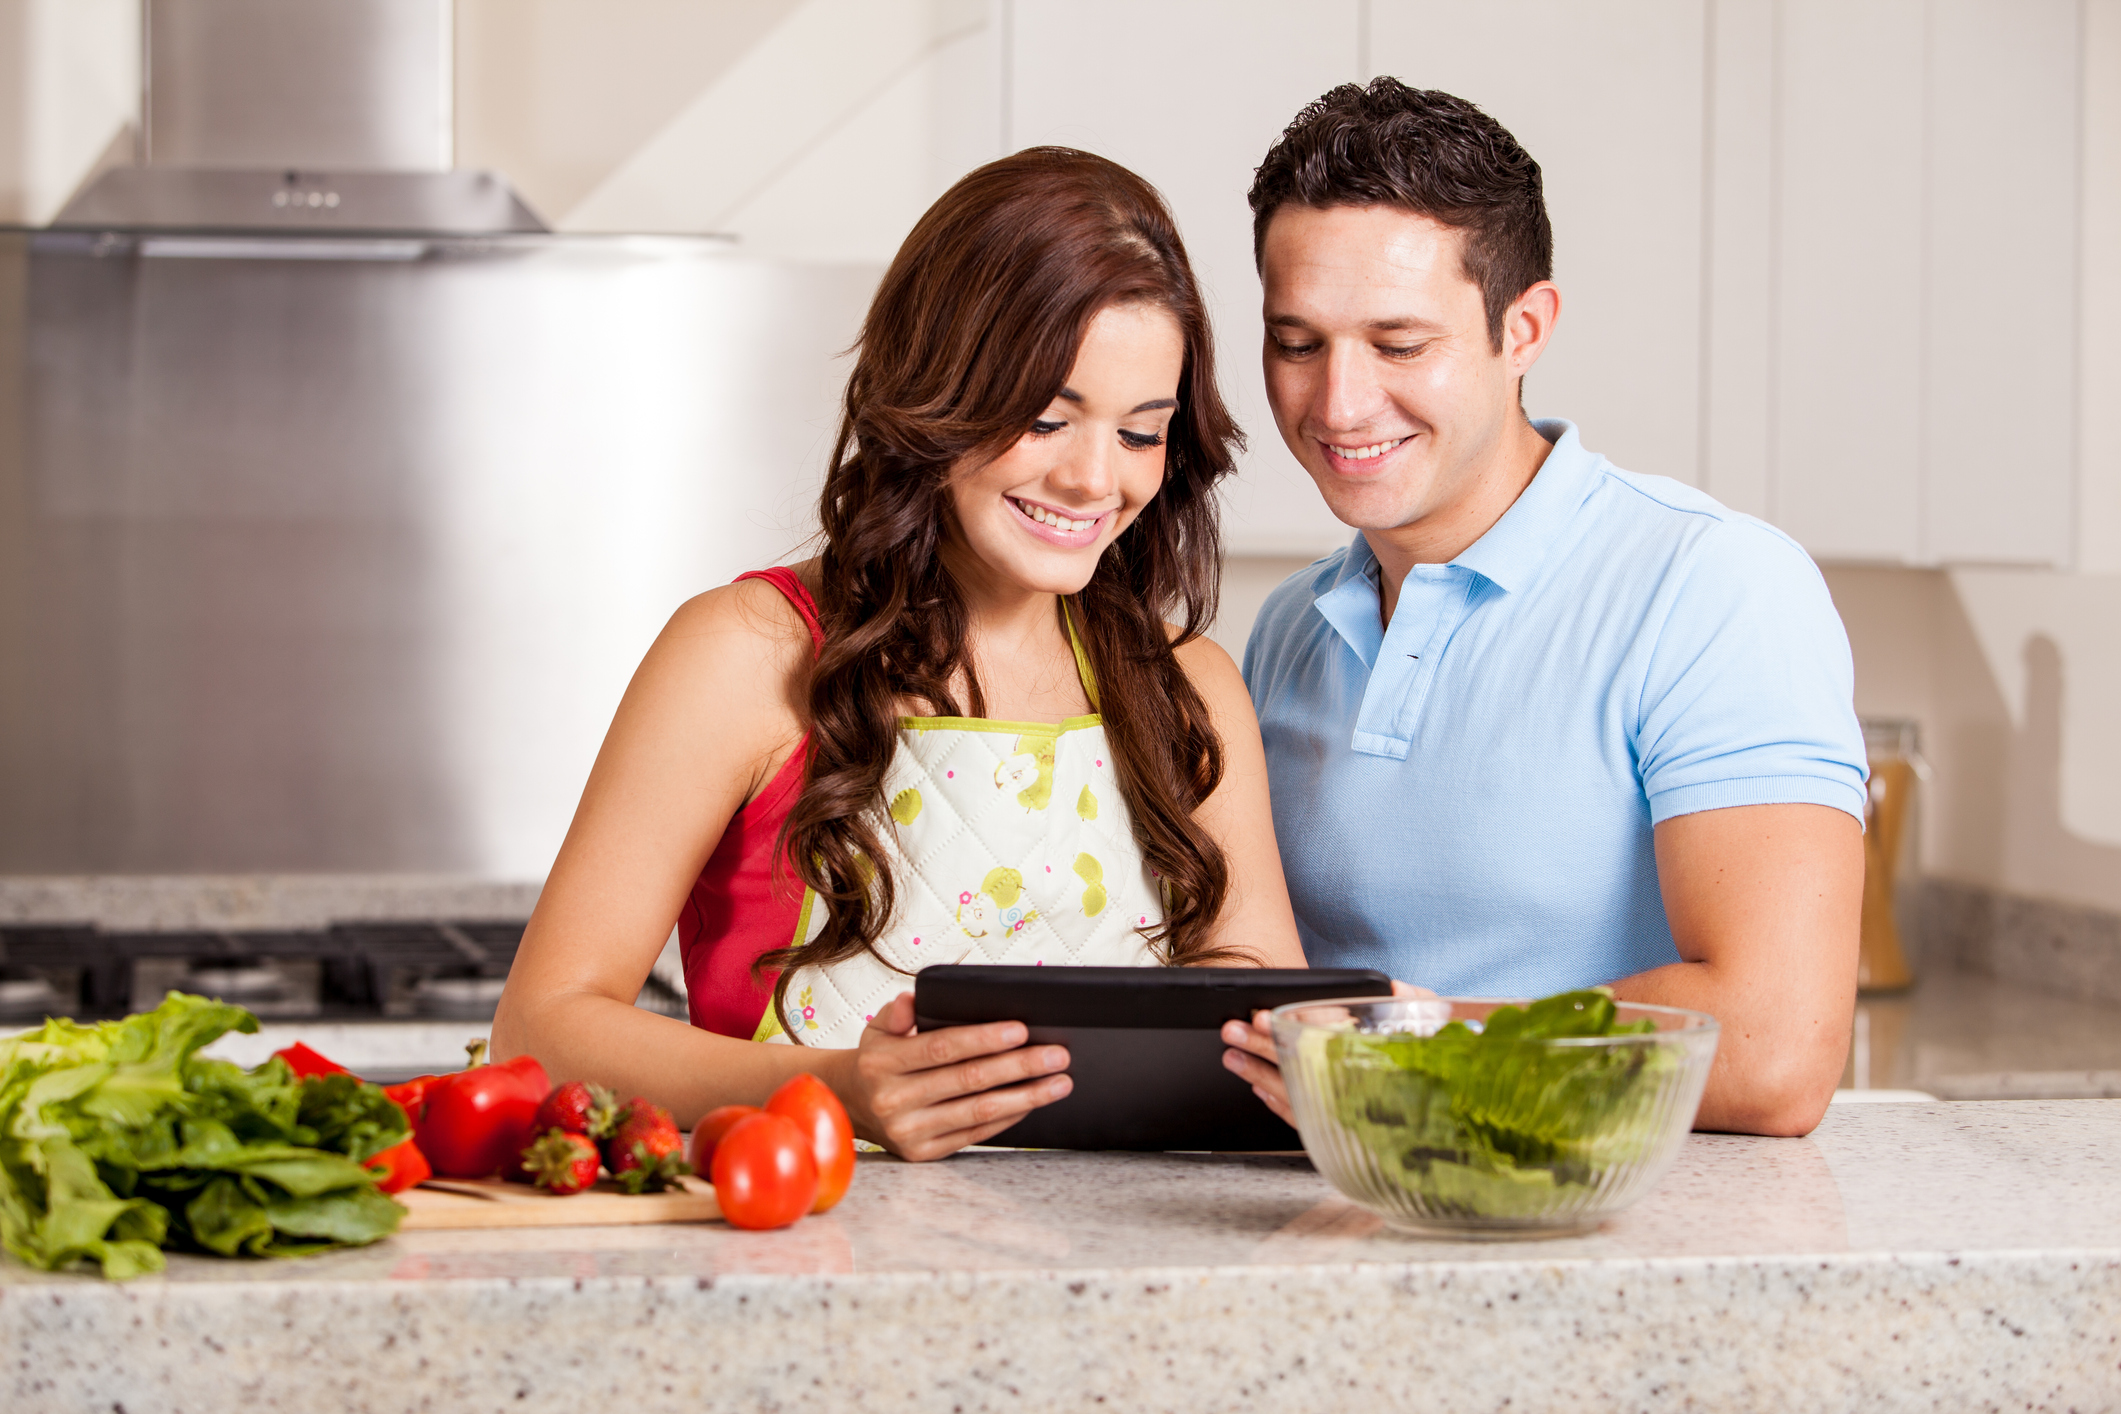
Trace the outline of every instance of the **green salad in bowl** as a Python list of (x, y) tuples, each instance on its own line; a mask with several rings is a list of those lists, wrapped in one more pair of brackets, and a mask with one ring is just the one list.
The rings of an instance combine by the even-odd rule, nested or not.
[(1587, 1230), (1647, 1192), (1669, 1165), (1693, 1120), (1714, 1054), (1718, 1024), (1704, 1013), (1617, 1001), (1602, 987), (1528, 1002), (1458, 998), (1394, 998), (1300, 1003), (1276, 1009), (1273, 1028), (1299, 1130), (1314, 1164), (1347, 1196), (1400, 1228), (1468, 1236), (1551, 1235)]

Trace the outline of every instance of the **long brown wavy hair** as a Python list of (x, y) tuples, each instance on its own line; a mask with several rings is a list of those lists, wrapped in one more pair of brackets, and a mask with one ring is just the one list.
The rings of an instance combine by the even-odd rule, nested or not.
[(781, 856), (830, 909), (816, 941), (765, 953), (757, 970), (780, 970), (773, 1001), (778, 1016), (791, 965), (832, 963), (870, 949), (896, 912), (898, 887), (879, 841), (883, 782), (906, 703), (925, 703), (934, 716), (985, 716), (985, 696), (966, 651), (968, 620), (961, 594), (937, 552), (956, 524), (949, 486), (955, 468), (982, 463), (1016, 443), (1064, 386), (1090, 322), (1104, 308), (1141, 303), (1167, 310), (1182, 330), (1185, 354), (1161, 490), (1106, 550), (1075, 604), (1121, 786), (1143, 854), (1168, 886), (1166, 917), (1149, 942), (1166, 964), (1195, 964), (1237, 955), (1208, 938), (1229, 889), (1226, 858), (1193, 815), (1222, 779), (1223, 751), (1204, 703), (1172, 651), (1203, 633), (1215, 614), (1221, 556), (1214, 485), (1231, 470), (1242, 436), (1217, 392), (1209, 318), (1174, 221), (1155, 188), (1128, 170), (1090, 153), (1052, 147), (1027, 149), (967, 174), (922, 217), (889, 267), (863, 325), (821, 504), (820, 608), (825, 637), (808, 686), (810, 751), (803, 788), (783, 828)]

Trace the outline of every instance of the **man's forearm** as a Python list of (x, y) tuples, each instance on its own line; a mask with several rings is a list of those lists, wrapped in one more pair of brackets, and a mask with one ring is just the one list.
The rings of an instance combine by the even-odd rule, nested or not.
[(1612, 991), (1622, 1000), (1690, 1008), (1718, 1017), (1720, 1028), (1716, 1058), (1695, 1124), (1698, 1129), (1784, 1136), (1806, 1135), (1819, 1122), (1842, 1073), (1848, 1048), (1852, 985), (1847, 1006), (1790, 1006), (1772, 993), (1761, 995), (1706, 962), (1679, 962), (1615, 981)]
[(1864, 860), (1860, 827), (1852, 815), (1822, 805), (1751, 805), (1667, 819), (1654, 833), (1659, 880), (1674, 941), (1683, 960), (1623, 979), (1613, 985), (1621, 999), (1688, 1007), (1715, 1015), (1721, 1027), (1716, 1060), (1697, 1120), (1698, 1128), (1776, 1135), (1807, 1134), (1822, 1118), (1845, 1062), (1854, 1002)]

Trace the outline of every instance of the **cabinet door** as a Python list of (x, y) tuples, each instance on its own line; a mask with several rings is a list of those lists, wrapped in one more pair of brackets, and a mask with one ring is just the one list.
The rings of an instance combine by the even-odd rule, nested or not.
[(1780, 160), (1775, 198), (1777, 239), (1770, 517), (1820, 558), (1909, 564), (1919, 559), (1918, 503), (1922, 441), (1924, 0), (1781, 0), (1777, 39)]
[(2075, 433), (2078, 114), (2078, 6), (2071, 0), (1931, 0), (1929, 54), (1929, 163), (1922, 551), (1925, 562), (2064, 564), (2071, 559)]
[(1476, 103), (1508, 128), (1542, 166), (1564, 309), (1552, 343), (1525, 383), (1528, 412), (1577, 421), (1585, 443), (1627, 469), (1697, 481), (1699, 464), (1703, 212), (1704, 6), (1697, 0), (1483, 0), (1395, 0), (1373, 6), (1371, 67), (1418, 87), (1443, 89)]
[(1298, 111), (1332, 86), (1356, 78), (1358, 0), (1023, 0), (1016, 0), (1010, 18), (1007, 116), (1009, 145), (1061, 144), (1091, 150), (1126, 165), (1156, 185), (1171, 204), (1212, 307), (1224, 391), (1251, 442), (1230, 494), (1225, 543), (1236, 553), (1321, 554), (1350, 538), (1280, 440), (1265, 399), (1261, 367), (1260, 293), (1252, 257), (1248, 187), (1269, 146)]
[[(1767, 179), (1774, 234), (1766, 513), (1821, 559), (1912, 564), (2069, 562), (2073, 519), (2077, 157), (2077, 6), (2069, 0), (1778, 0), (1767, 56), (1748, 58), (1740, 22), (1729, 26), (1730, 68), (1772, 67), (1777, 152)], [(1713, 265), (1742, 269), (1751, 255), (1746, 231), (1713, 226)], [(1743, 154), (1740, 139), (1719, 136), (1714, 155)], [(1718, 418), (1725, 391), (1739, 422), (1744, 399), (1718, 382)], [(1711, 333), (1727, 314), (1720, 280)], [(1723, 464), (1738, 468), (1745, 449), (1731, 445)]]

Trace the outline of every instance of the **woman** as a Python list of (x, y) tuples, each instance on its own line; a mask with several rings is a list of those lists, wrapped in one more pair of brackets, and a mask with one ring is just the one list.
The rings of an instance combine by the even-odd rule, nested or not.
[[(534, 1052), (556, 1078), (586, 1076), (666, 1103), (685, 1124), (720, 1103), (757, 1103), (798, 1069), (819, 1074), (846, 1103), (858, 1134), (909, 1158), (932, 1158), (985, 1139), (1069, 1091), (1062, 1048), (1030, 1045), (1014, 1021), (915, 1035), (907, 974), (930, 962), (1304, 965), (1272, 833), (1258, 728), (1236, 667), (1201, 631), (1213, 615), (1219, 560), (1215, 490), (1239, 436), (1215, 389), (1209, 321), (1176, 229), (1154, 188), (1110, 161), (1064, 149), (1033, 149), (968, 174), (921, 219), (885, 276), (864, 326), (821, 504), (822, 555), (700, 596), (680, 608), (648, 654), (624, 698), (518, 954), (493, 1030), (498, 1053)], [(631, 1005), (675, 918), (680, 920), (693, 1026)]]

